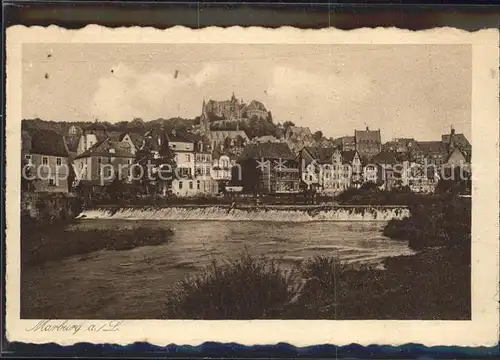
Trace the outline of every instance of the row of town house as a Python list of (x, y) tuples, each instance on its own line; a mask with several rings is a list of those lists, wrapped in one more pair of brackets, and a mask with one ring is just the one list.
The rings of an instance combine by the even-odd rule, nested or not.
[[(293, 193), (312, 188), (326, 194), (337, 194), (348, 188), (357, 187), (366, 182), (372, 182), (387, 190), (407, 185), (414, 192), (433, 192), (440, 177), (440, 166), (469, 166), (471, 146), (463, 134), (455, 134), (454, 130), (442, 136), (441, 141), (421, 142), (410, 139), (397, 139), (382, 145), (380, 139), (380, 130), (355, 131), (355, 137), (339, 138), (334, 146), (304, 146), (297, 150), (286, 142), (268, 138), (250, 139), (238, 129), (238, 140), (223, 145), (225, 139), (219, 140), (212, 134), (202, 134), (167, 132), (162, 129), (154, 129), (143, 135), (129, 133), (107, 132), (103, 126), (97, 123), (82, 131), (74, 152), (70, 151), (63, 136), (51, 130), (22, 131), (22, 162), (37, 170), (30, 173), (32, 191), (66, 192), (79, 183), (100, 187), (108, 184), (118, 175), (123, 182), (131, 182), (133, 175), (130, 170), (135, 162), (138, 151), (146, 149), (156, 157), (166, 141), (174, 156), (179, 176), (172, 182), (170, 191), (177, 196), (215, 195), (225, 188), (232, 187), (260, 193)], [(67, 179), (70, 172), (74, 173), (75, 181)], [(164, 195), (170, 189), (164, 188)], [(431, 163), (437, 167), (427, 167)]]

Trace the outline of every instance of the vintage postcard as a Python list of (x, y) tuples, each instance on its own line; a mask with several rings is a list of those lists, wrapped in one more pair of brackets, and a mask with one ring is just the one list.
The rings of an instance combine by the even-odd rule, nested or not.
[(499, 45), (497, 29), (471, 33), (449, 28), (417, 32), (394, 29), (361, 29), (356, 31), (243, 28), (172, 29), (87, 27), (80, 30), (18, 26), (7, 29), (6, 205), (7, 279), (6, 329), (8, 341), (69, 344), (80, 342), (126, 344), (138, 341), (159, 345), (198, 345), (206, 341), (233, 342), (248, 345), (284, 342), (299, 346), (319, 344), (401, 345), (405, 344), (481, 346), (497, 344), (499, 328)]

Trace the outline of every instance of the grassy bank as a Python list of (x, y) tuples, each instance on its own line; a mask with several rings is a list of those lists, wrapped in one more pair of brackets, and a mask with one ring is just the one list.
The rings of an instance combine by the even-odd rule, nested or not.
[(292, 270), (284, 270), (279, 263), (244, 255), (238, 259), (224, 264), (214, 263), (200, 274), (186, 279), (176, 284), (168, 295), (163, 316), (168, 319), (364, 319), (470, 319), (470, 269), (455, 251), (447, 249), (425, 250), (414, 256), (397, 257), (386, 260), (385, 271), (369, 267), (353, 268), (339, 262), (334, 258), (318, 257), (306, 261)]
[(92, 230), (81, 229), (75, 230), (65, 224), (41, 227), (37, 225), (29, 224), (25, 224), (21, 226), (21, 260), (23, 265), (38, 264), (48, 261), (55, 260), (59, 260), (71, 256), (85, 254), (104, 249), (111, 250), (126, 250), (135, 248), (140, 246), (157, 245), (168, 242), (173, 232), (169, 229), (159, 229), (144, 227), (140, 227), (125, 231), (118, 229), (90, 229)]

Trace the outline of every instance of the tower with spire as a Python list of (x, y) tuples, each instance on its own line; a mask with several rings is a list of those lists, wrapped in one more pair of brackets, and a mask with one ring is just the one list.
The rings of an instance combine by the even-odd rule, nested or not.
[(451, 125), (450, 130), (450, 136), (448, 150), (449, 153), (453, 152), (453, 151), (455, 147), (455, 130), (453, 126), (454, 125)]

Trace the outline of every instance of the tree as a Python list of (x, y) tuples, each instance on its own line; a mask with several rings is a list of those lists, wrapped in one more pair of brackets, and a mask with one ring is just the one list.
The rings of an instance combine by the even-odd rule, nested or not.
[(231, 148), (231, 142), (232, 142), (230, 137), (228, 135), (226, 138), (225, 136), (223, 143), (223, 147), (225, 151)]
[(112, 182), (108, 185), (107, 190), (113, 200), (117, 201), (121, 199), (124, 192), (124, 185), (122, 180), (117, 176), (115, 176)]
[(235, 138), (235, 143), (237, 147), (244, 147), (245, 143), (245, 139), (240, 135), (237, 135)]
[(268, 111), (268, 121), (272, 123), (273, 123), (273, 117), (271, 111)]
[(322, 131), (319, 130), (317, 131), (313, 134), (313, 139), (317, 142), (321, 141), (322, 137), (323, 139), (323, 135)]
[(163, 131), (161, 135), (162, 136), (161, 145), (159, 151), (159, 157), (154, 162), (157, 167), (157, 179), (156, 177), (157, 184), (163, 195), (167, 195), (168, 191), (170, 188), (174, 177), (176, 165), (175, 156), (174, 152), (170, 149), (169, 142), (167, 134)]
[(289, 127), (294, 127), (295, 125), (296, 124), (291, 121), (285, 121), (283, 124), (283, 128), (286, 129), (291, 128)]
[(143, 146), (136, 153), (133, 170), (134, 185), (141, 190), (145, 194), (149, 195), (150, 191), (150, 187), (151, 181), (148, 164), (150, 164), (154, 159), (153, 155), (147, 147)]
[(68, 192), (72, 192), (73, 188), (73, 183), (76, 177), (76, 174), (74, 168), (72, 164), (68, 164), (68, 176), (67, 180)]

